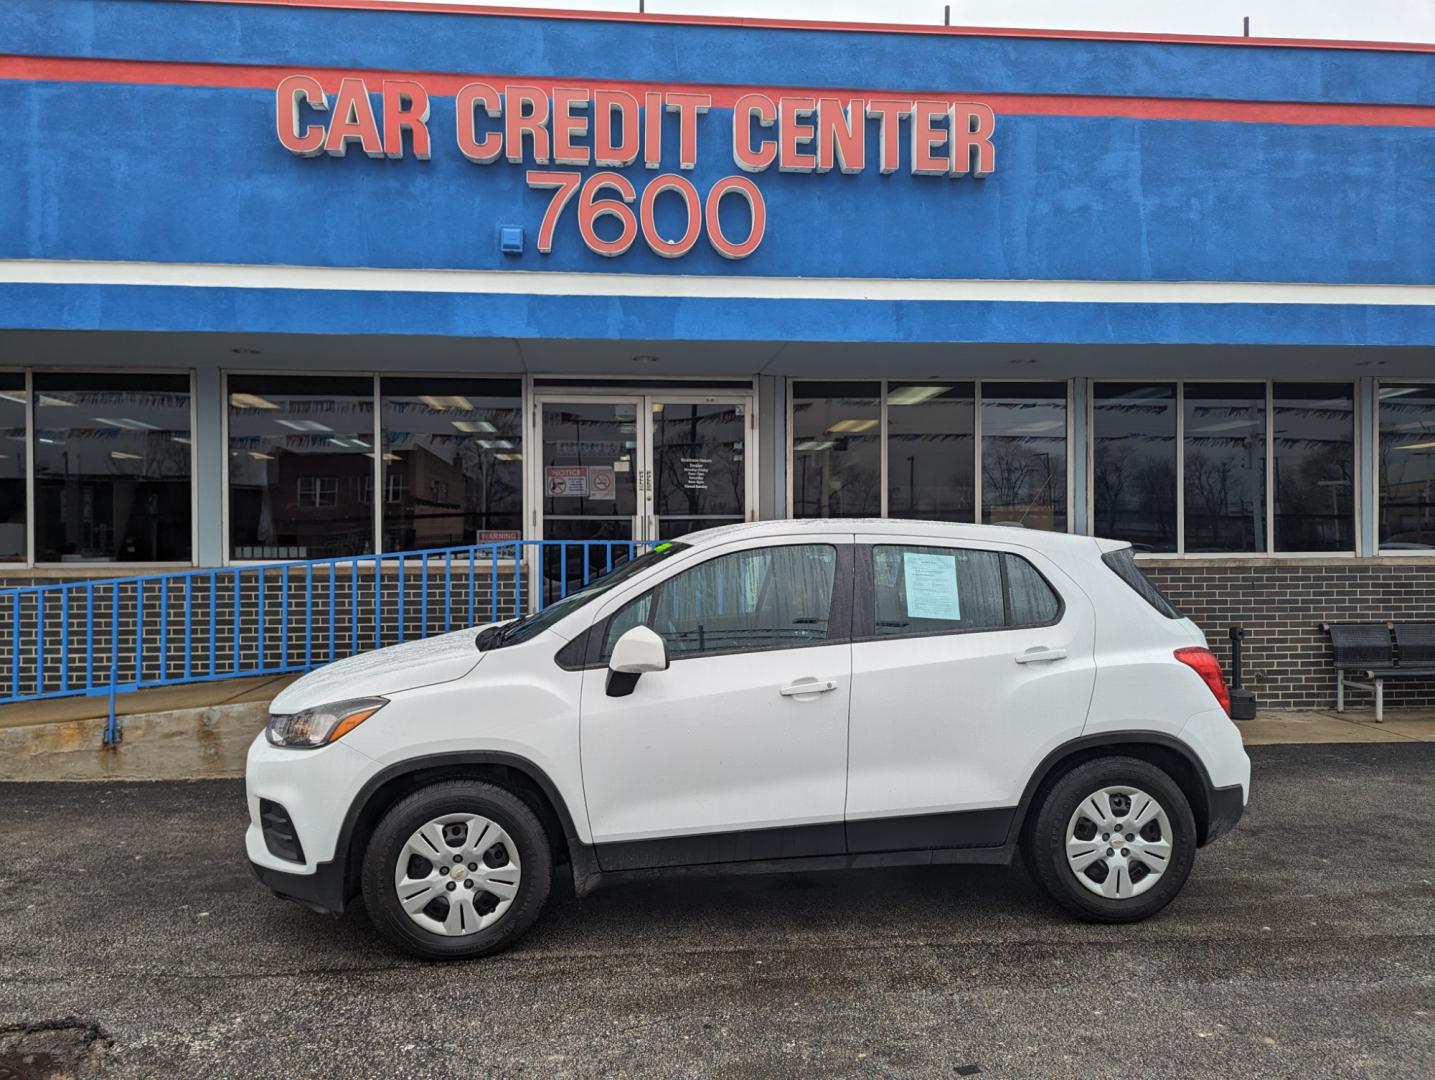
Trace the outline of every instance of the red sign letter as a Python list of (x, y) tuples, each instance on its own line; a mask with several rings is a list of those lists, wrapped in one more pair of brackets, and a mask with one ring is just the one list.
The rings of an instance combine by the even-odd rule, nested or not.
[(476, 137), (476, 106), (482, 106), (488, 118), (499, 118), (502, 114), (499, 95), (493, 87), (485, 83), (475, 82), (466, 85), (459, 90), (455, 98), (457, 143), (462, 153), (470, 161), (481, 164), (492, 163), (500, 157), (503, 151), (502, 134), (497, 131), (489, 132), (480, 142)]
[(309, 106), (317, 111), (328, 111), (328, 100), (319, 82), (310, 76), (294, 75), (282, 79), (276, 89), (276, 131), (282, 146), (296, 155), (311, 157), (323, 152), (325, 134), (323, 128), (317, 125), (309, 125), (301, 132), (299, 126), (299, 103), (301, 96)]
[[(611, 168), (625, 167), (635, 162), (639, 149), (639, 107), (636, 98), (626, 92), (610, 90), (595, 90), (594, 95), (594, 125), (593, 152), (595, 165)], [(612, 142), (614, 112), (618, 113), (619, 141), (617, 145)]]
[(526, 134), (532, 141), (534, 164), (547, 164), (550, 159), (550, 143), (547, 125), (549, 117), (549, 99), (541, 90), (535, 87), (509, 84), (505, 88), (505, 140), (507, 161), (517, 164), (523, 161), (523, 139)]
[(361, 78), (350, 77), (342, 79), (335, 101), (334, 112), (325, 143), (325, 150), (332, 156), (345, 157), (349, 141), (358, 141), (367, 156), (378, 158), (385, 155), (366, 85)]
[(761, 139), (756, 150), (751, 145), (751, 122), (754, 116), (762, 127), (771, 127), (776, 119), (776, 108), (771, 98), (760, 94), (747, 94), (738, 98), (734, 106), (733, 119), (733, 154), (735, 163), (745, 171), (754, 173), (766, 170), (777, 157), (777, 142), (772, 139)]
[(865, 114), (859, 102), (850, 102), (846, 110), (836, 98), (821, 98), (818, 103), (817, 142), (817, 172), (828, 172), (836, 165), (841, 172), (850, 174), (861, 173), (865, 167)]
[(385, 155), (390, 158), (402, 158), (404, 145), (403, 131), (408, 128), (412, 133), (413, 153), (416, 158), (427, 161), (430, 157), (430, 136), (426, 125), (430, 114), (429, 95), (419, 83), (403, 80), (384, 80), (383, 87), (384, 142)]
[(574, 107), (586, 108), (590, 99), (589, 91), (583, 89), (555, 88), (552, 95), (553, 101), (552, 137), (554, 162), (558, 164), (586, 166), (589, 162), (590, 150), (585, 146), (573, 146), (573, 138), (587, 136), (589, 126), (587, 116), (573, 116)]
[(668, 92), (665, 97), (667, 109), (678, 113), (680, 142), (679, 163), (681, 169), (690, 170), (695, 168), (697, 159), (697, 118), (698, 114), (707, 112), (712, 103), (711, 95)]
[(953, 107), (951, 168), (954, 175), (965, 175), (969, 170), (976, 179), (984, 178), (994, 171), (994, 149), (991, 139), (994, 129), (994, 113), (987, 105), (979, 103), (958, 103)]
[(900, 156), (900, 119), (910, 114), (911, 103), (887, 100), (868, 100), (866, 107), (866, 116), (880, 118), (879, 136), (880, 154), (880, 172), (884, 174), (895, 172), (899, 166)]

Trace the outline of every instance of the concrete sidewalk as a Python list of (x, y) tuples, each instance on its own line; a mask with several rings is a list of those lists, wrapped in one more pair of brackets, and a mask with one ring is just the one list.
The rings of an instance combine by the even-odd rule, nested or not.
[[(298, 675), (239, 679), (147, 690), (119, 697), (116, 709), (122, 718), (122, 741), (115, 749), (102, 746), (108, 706), (105, 698), (67, 698), (0, 707), (0, 780), (200, 779), (242, 777), (246, 748), (266, 722), (269, 702)], [(1332, 710), (1279, 712), (1267, 711), (1239, 725), (1246, 745), (1397, 743), (1435, 742), (1435, 710), (1387, 710), (1384, 723), (1375, 723), (1372, 709), (1336, 713)]]

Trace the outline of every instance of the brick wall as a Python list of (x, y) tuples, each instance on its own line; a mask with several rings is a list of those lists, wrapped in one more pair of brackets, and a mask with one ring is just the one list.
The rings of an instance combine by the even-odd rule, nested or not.
[[(1203, 629), (1229, 675), (1231, 625), (1243, 625), (1247, 632), (1243, 645), (1244, 683), (1255, 692), (1261, 709), (1334, 709), (1337, 690), (1328, 638), (1318, 628), (1321, 623), (1407, 621), (1435, 622), (1435, 558), (1386, 558), (1367, 559), (1201, 560), (1141, 560), (1142, 569)], [(1386, 683), (1386, 706), (1392, 708), (1435, 706), (1435, 679), (1400, 679)], [(1368, 708), (1372, 696), (1356, 691), (1347, 694), (1347, 707)]]

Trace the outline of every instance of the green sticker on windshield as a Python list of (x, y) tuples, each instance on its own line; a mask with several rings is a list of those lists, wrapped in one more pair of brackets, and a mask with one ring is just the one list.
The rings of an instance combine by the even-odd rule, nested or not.
[(655, 546), (652, 550), (656, 553), (661, 553), (672, 548), (672, 542), (665, 542)]

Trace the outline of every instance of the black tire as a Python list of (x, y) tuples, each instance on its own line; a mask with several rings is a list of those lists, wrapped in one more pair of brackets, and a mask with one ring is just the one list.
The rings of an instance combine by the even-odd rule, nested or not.
[[(553, 859), (548, 837), (538, 817), (519, 796), (494, 784), (473, 780), (453, 780), (428, 785), (401, 799), (385, 814), (368, 841), (362, 868), (362, 891), (371, 922), (388, 940), (409, 954), (433, 960), (470, 959), (493, 954), (513, 944), (537, 919), (547, 900), (551, 887)], [(448, 936), (423, 929), (402, 909), (394, 883), (394, 869), (402, 847), (418, 828), (440, 816), (458, 813), (482, 814), (504, 830), (517, 848), (521, 869), (517, 893), (507, 911), (492, 925), (466, 936)]]
[[(1104, 757), (1082, 763), (1061, 777), (1048, 791), (1030, 823), (1023, 844), (1026, 865), (1040, 885), (1056, 903), (1082, 920), (1105, 923), (1126, 923), (1142, 920), (1161, 910), (1180, 892), (1194, 864), (1197, 836), (1195, 820), (1187, 797), (1167, 773), (1149, 762), (1129, 757)], [(1122, 785), (1137, 788), (1153, 796), (1165, 811), (1171, 827), (1172, 856), (1161, 877), (1142, 894), (1120, 899), (1100, 896), (1081, 884), (1066, 855), (1067, 827), (1083, 800), (1105, 787)]]

